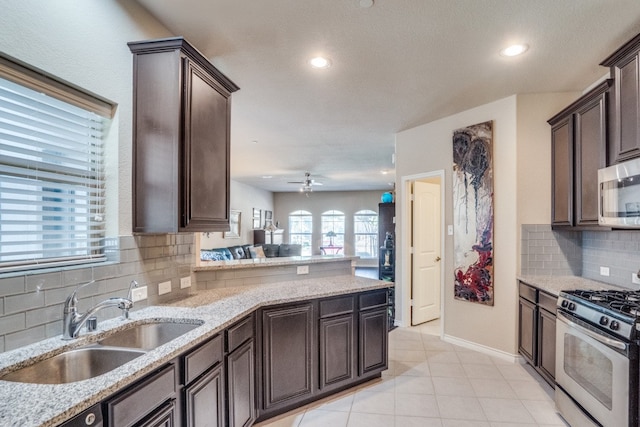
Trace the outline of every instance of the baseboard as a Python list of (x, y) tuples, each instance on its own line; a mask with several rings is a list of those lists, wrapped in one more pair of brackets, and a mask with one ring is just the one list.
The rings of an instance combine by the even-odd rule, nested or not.
[(525, 362), (521, 355), (512, 354), (499, 350), (476, 343), (445, 334), (441, 339), (446, 342), (475, 351), (513, 363), (517, 363), (521, 364)]

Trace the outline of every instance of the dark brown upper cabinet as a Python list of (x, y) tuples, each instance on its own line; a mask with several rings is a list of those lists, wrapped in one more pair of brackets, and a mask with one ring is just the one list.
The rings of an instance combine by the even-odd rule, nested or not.
[(625, 44), (601, 63), (600, 65), (610, 67), (610, 77), (614, 79), (612, 127), (610, 146), (610, 160), (608, 164), (616, 163), (640, 156), (640, 33)]
[(563, 110), (548, 121), (551, 126), (552, 160), (552, 224), (553, 228), (563, 227), (598, 228), (598, 169), (606, 167), (607, 141), (607, 95), (611, 86), (611, 80), (606, 80)]
[(140, 233), (155, 233), (229, 230), (230, 96), (238, 87), (217, 69), (200, 53), (182, 37), (128, 43), (133, 56), (133, 231)]

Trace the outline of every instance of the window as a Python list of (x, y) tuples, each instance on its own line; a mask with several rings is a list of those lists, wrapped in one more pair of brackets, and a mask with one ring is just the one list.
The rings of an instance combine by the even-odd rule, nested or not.
[[(0, 271), (21, 270), (38, 267), (97, 261), (104, 259), (104, 242), (105, 238), (104, 215), (103, 130), (108, 120), (94, 110), (76, 106), (87, 102), (79, 98), (77, 89), (69, 87), (69, 100), (64, 100), (64, 84), (57, 82), (53, 85), (34, 80), (32, 71), (25, 69), (25, 74), (16, 76), (16, 67), (8, 74), (5, 65), (11, 61), (0, 57)], [(97, 100), (103, 108), (105, 103)], [(42, 75), (43, 80), (51, 79)]]
[(312, 238), (313, 222), (312, 215), (310, 212), (302, 210), (291, 212), (288, 219), (289, 223), (289, 239), (292, 244), (302, 244), (302, 249), (301, 256), (312, 256)]
[(375, 211), (369, 210), (363, 210), (355, 213), (354, 218), (355, 253), (356, 256), (360, 256), (362, 258), (378, 258), (378, 215)]
[[(331, 210), (323, 213), (321, 217), (322, 241), (322, 246), (335, 246), (344, 247), (345, 220), (345, 216), (343, 212), (335, 210)], [(335, 236), (327, 235), (332, 231)]]

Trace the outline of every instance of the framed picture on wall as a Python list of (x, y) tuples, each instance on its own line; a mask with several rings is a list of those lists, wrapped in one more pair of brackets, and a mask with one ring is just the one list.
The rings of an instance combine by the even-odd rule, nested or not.
[(226, 232), (223, 232), (223, 238), (240, 238), (241, 226), (240, 228), (241, 222), (241, 211), (237, 210), (230, 210), (230, 231)]
[(261, 217), (262, 215), (262, 211), (261, 209), (253, 208), (253, 224), (252, 228), (254, 229), (258, 229), (261, 227), (262, 221)]
[(271, 223), (272, 223), (273, 218), (272, 211), (268, 210), (265, 210), (264, 221), (265, 219), (265, 227)]

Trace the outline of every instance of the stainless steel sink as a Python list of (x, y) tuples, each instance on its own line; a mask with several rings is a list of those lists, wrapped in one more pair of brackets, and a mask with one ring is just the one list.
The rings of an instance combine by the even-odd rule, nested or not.
[(74, 350), (70, 350), (21, 369), (11, 372), (0, 378), (2, 380), (16, 382), (44, 384), (62, 384), (89, 379), (106, 373), (144, 354), (144, 351), (124, 348), (85, 347)]
[(159, 323), (140, 324), (114, 333), (99, 341), (99, 344), (107, 346), (133, 348), (145, 350), (152, 350), (200, 326), (200, 323), (186, 323), (164, 322), (158, 322)]

